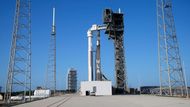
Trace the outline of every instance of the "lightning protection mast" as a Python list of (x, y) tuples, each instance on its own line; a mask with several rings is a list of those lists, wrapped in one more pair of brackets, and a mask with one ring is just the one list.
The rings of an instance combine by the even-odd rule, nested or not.
[(56, 33), (55, 18), (55, 8), (53, 8), (53, 19), (52, 30), (50, 38), (50, 46), (48, 58), (48, 62), (46, 76), (46, 84), (45, 82), (46, 86), (45, 85), (46, 89), (50, 89), (53, 93), (52, 95), (55, 95), (56, 91)]
[(172, 0), (157, 0), (157, 20), (158, 40), (158, 51), (159, 63), (160, 83), (160, 95), (177, 96), (187, 96), (187, 88), (186, 90), (184, 75), (181, 61), (178, 43), (177, 39), (175, 26), (174, 19), (172, 12)]
[(26, 96), (29, 96), (29, 101), (31, 98), (31, 7), (30, 5), (31, 1), (29, 0), (16, 0), (16, 7), (14, 21), (13, 29), (12, 40), (10, 56), (9, 64), (8, 69), (8, 73), (6, 86), (5, 95), (5, 99), (6, 103), (11, 103), (11, 98), (12, 98), (19, 95), (19, 97), (21, 97), (23, 102), (27, 101), (26, 100)]

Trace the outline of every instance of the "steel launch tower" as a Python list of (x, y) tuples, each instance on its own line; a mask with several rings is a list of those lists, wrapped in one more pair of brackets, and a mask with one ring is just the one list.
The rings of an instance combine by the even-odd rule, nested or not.
[(110, 39), (113, 40), (114, 44), (115, 56), (115, 71), (116, 87), (118, 91), (118, 92), (115, 93), (122, 93), (126, 91), (127, 85), (126, 69), (125, 62), (124, 41), (124, 20), (123, 16), (124, 14), (120, 12), (120, 8), (118, 13), (111, 12), (113, 11), (110, 9), (105, 9), (104, 12), (104, 24), (108, 25), (107, 26), (107, 30), (106, 28), (105, 34), (108, 34)]
[(172, 12), (172, 0), (157, 0), (157, 20), (158, 40), (158, 51), (159, 63), (160, 83), (160, 95), (178, 96), (178, 95), (182, 96), (186, 96), (187, 94), (187, 89), (185, 85), (184, 73), (183, 70), (181, 60), (178, 43), (177, 39), (175, 26), (174, 19)]
[(5, 99), (6, 102), (9, 103), (11, 102), (11, 97), (14, 95), (12, 94), (17, 95), (15, 92), (19, 92), (19, 95), (22, 95), (24, 102), (26, 99), (25, 95), (29, 96), (29, 100), (31, 97), (30, 98), (31, 94), (31, 9), (30, 0), (16, 0), (16, 7), (14, 21), (12, 39), (11, 50), (10, 55), (10, 59), (8, 69), (8, 74), (6, 86)]
[(117, 89), (113, 92), (116, 94), (125, 94), (127, 86), (126, 68), (125, 64), (124, 39), (124, 23), (123, 12), (122, 14), (119, 8), (119, 12), (114, 12), (110, 9), (106, 9), (104, 10), (103, 19), (103, 24), (105, 25), (98, 25), (94, 24), (88, 31), (87, 33), (88, 41), (88, 79), (89, 81), (93, 81), (93, 51), (92, 44), (93, 32), (97, 32), (96, 56), (95, 75), (96, 76), (95, 80), (98, 81), (107, 80), (107, 79), (103, 74), (101, 71), (101, 66), (100, 47), (100, 32), (101, 30), (105, 30), (105, 34), (107, 34), (109, 39), (113, 40), (114, 44), (115, 56), (115, 82), (116, 80), (115, 89)]
[(48, 62), (46, 76), (46, 81), (45, 85), (46, 89), (50, 89), (55, 95), (56, 89), (56, 32), (55, 17), (55, 8), (53, 8), (53, 19), (52, 30), (50, 38), (50, 48), (49, 46), (50, 50), (49, 48)]

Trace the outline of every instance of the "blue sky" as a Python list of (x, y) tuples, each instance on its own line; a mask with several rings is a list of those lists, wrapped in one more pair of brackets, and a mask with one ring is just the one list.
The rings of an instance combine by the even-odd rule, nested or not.
[[(44, 86), (45, 73), (48, 59), (48, 53), (49, 39), (51, 31), (52, 15), (52, 7), (56, 6), (56, 17), (57, 39), (57, 89), (66, 89), (66, 77), (67, 71), (71, 66), (78, 70), (78, 80), (87, 80), (87, 38), (86, 33), (92, 24), (102, 24), (102, 13), (105, 8), (111, 8), (117, 12), (119, 7), (125, 15), (125, 51), (128, 82), (129, 87), (137, 87), (140, 85), (159, 85), (157, 48), (156, 13), (156, 0), (32, 0), (32, 84), (33, 90), (37, 86)], [(0, 85), (4, 88), (7, 75), (7, 71), (9, 59), (11, 42), (15, 4), (15, 0), (0, 0), (0, 72)], [(189, 10), (190, 0), (173, 0), (173, 12), (177, 31), (177, 35), (180, 47), (181, 56), (185, 64), (188, 83), (190, 85), (190, 44), (190, 32), (189, 28), (190, 24), (190, 15)], [(103, 31), (101, 34), (101, 48), (102, 70), (107, 77), (114, 82), (114, 57), (113, 42), (109, 40)]]

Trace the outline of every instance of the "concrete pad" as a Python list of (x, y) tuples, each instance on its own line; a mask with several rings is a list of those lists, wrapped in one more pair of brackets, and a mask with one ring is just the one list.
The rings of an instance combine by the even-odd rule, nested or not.
[(65, 96), (53, 97), (47, 99), (36, 101), (29, 103), (18, 105), (14, 107), (190, 107), (190, 99), (180, 98), (164, 97), (154, 96), (136, 95), (125, 95), (107, 96), (87, 96), (69, 95), (63, 95)]

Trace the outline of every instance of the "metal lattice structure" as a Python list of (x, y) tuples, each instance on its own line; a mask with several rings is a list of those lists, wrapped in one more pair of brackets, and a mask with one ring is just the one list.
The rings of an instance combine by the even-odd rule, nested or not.
[(115, 52), (115, 70), (116, 76), (115, 74), (116, 78), (115, 76), (116, 80), (116, 86), (117, 88), (126, 90), (126, 86), (127, 82), (126, 75), (125, 60), (124, 51), (124, 41), (123, 43), (124, 38), (123, 34), (118, 34), (114, 40)]
[(6, 90), (5, 99), (7, 103), (10, 103), (11, 101), (11, 97), (16, 95), (17, 96), (18, 95), (22, 97), (24, 101), (26, 101), (26, 97), (24, 96), (29, 96), (30, 99), (31, 93), (31, 11), (30, 0), (16, 0), (16, 7), (14, 21), (12, 38), (11, 51), (10, 55), (10, 59), (8, 69), (8, 74), (6, 86)]
[(68, 81), (68, 85), (67, 83), (68, 87), (67, 86), (68, 90), (68, 91), (73, 92), (77, 92), (77, 70), (73, 69), (75, 68), (70, 68), (72, 69), (69, 69), (68, 74), (68, 79), (67, 77)]
[(160, 95), (179, 96), (186, 96), (187, 94), (187, 90), (186, 89), (184, 75), (181, 61), (178, 43), (177, 39), (175, 26), (174, 19), (172, 12), (172, 0), (157, 0), (157, 21), (158, 37), (158, 41), (159, 63), (160, 83)]
[(112, 10), (108, 9), (105, 9), (104, 14), (104, 24), (107, 24), (107, 28), (105, 33), (109, 35), (109, 38), (113, 40), (114, 44), (115, 52), (115, 71), (116, 87), (118, 90), (120, 94), (121, 91), (121, 93), (125, 91), (123, 90), (126, 90), (127, 85), (126, 72), (126, 68), (125, 64), (126, 64), (125, 60), (124, 49), (124, 23), (123, 12), (122, 14), (119, 9), (119, 12), (120, 13), (113, 13)]
[(53, 17), (52, 32), (50, 38), (50, 43), (48, 55), (48, 62), (46, 76), (46, 80), (45, 87), (46, 89), (50, 89), (55, 95), (56, 89), (56, 34), (55, 19), (55, 8), (53, 8)]

